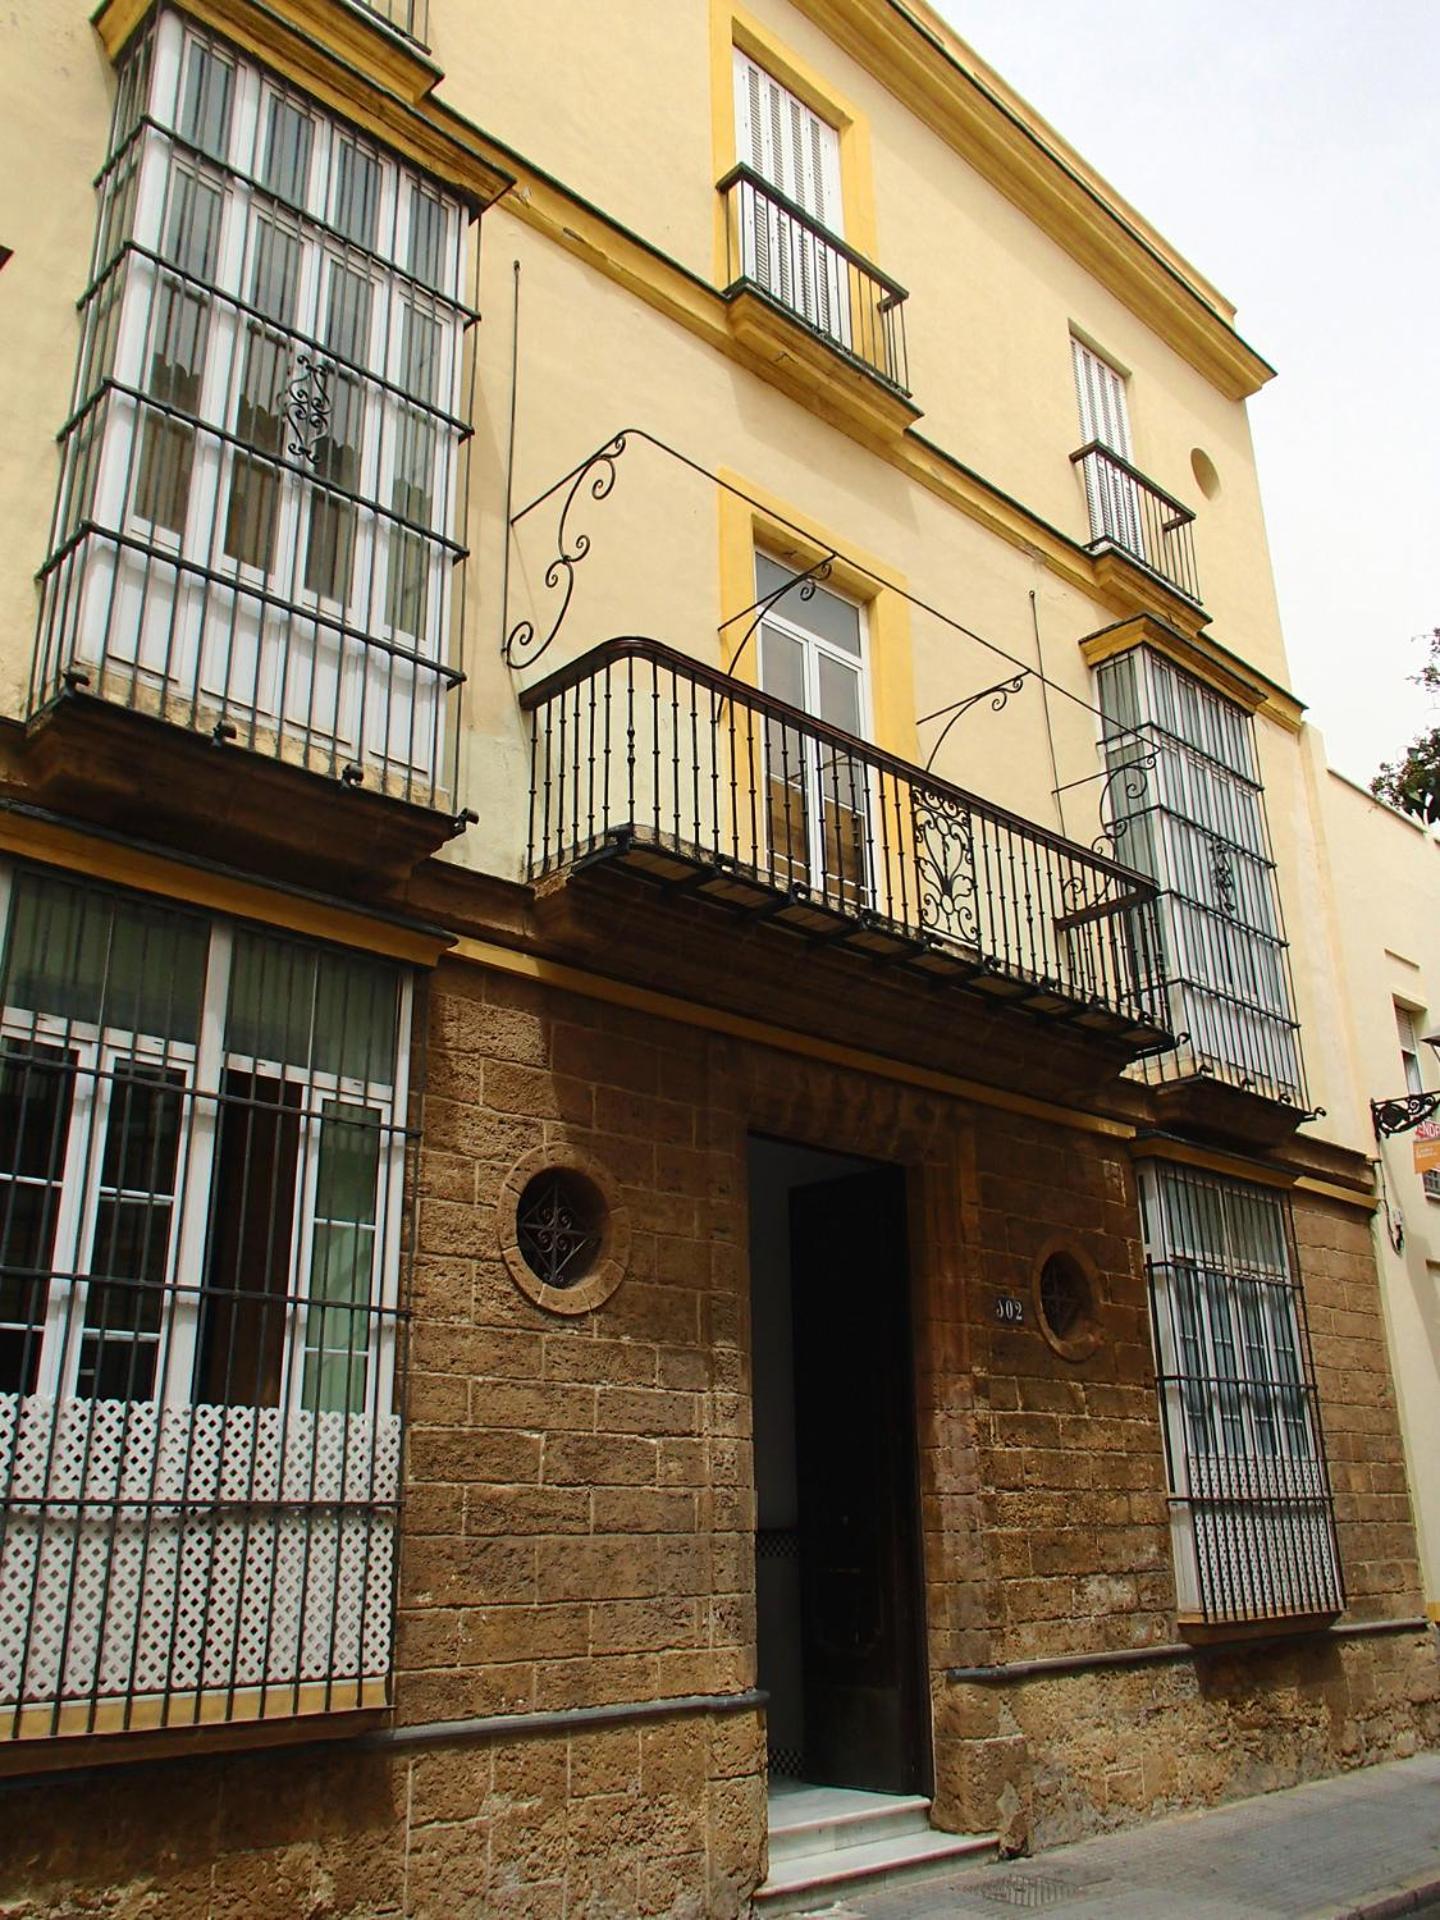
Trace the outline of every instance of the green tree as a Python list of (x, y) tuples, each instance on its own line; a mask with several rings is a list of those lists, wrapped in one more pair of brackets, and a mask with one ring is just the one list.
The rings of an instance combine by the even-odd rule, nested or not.
[[(1440, 727), (1435, 727), (1414, 739), (1401, 759), (1383, 764), (1370, 784), (1372, 792), (1414, 817), (1433, 825), (1440, 821)], [(1410, 678), (1433, 696), (1440, 696), (1440, 628), (1435, 629), (1426, 637), (1430, 656), (1421, 670)]]

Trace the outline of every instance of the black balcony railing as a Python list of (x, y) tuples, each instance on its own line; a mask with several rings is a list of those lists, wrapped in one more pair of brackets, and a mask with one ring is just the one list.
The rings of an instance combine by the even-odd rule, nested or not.
[(1102, 545), (1115, 546), (1198, 606), (1201, 600), (1193, 541), (1194, 513), (1158, 487), (1116, 453), (1098, 442), (1089, 442), (1070, 456), (1082, 473), (1090, 519), (1092, 548)]
[(354, 4), (362, 11), (376, 15), (421, 47), (429, 49), (429, 0), (354, 0)]
[(740, 163), (718, 183), (726, 204), (727, 294), (755, 290), (780, 306), (830, 345), (902, 395), (908, 395), (908, 363), (904, 319), (906, 291), (751, 168)]
[(649, 639), (612, 639), (521, 693), (533, 727), (529, 861), (534, 878), (616, 857), (661, 883), (681, 882), (740, 913), (765, 914), (797, 929), (1016, 1000), (1033, 1011), (1122, 1035), (1138, 1052), (1164, 1043), (1166, 1002), (1153, 885), (1127, 868), (921, 770), (744, 683)]

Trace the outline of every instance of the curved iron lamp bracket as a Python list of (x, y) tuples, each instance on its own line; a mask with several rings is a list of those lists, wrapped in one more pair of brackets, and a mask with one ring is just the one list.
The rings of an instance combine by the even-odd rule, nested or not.
[(1033, 669), (1026, 668), (1010, 678), (982, 689), (974, 694), (924, 716), (916, 722), (917, 728), (948, 715), (947, 723), (938, 736), (924, 764), (927, 772), (933, 770), (935, 760), (946, 739), (959, 720), (975, 706), (988, 699), (992, 711), (997, 713), (1003, 710), (1011, 696), (1020, 692), (1027, 680), (1033, 676)]
[(525, 514), (566, 487), (557, 527), (557, 550), (542, 576), (547, 589), (560, 592), (560, 601), (542, 638), (532, 620), (524, 619), (508, 630), (501, 654), (509, 668), (519, 671), (536, 663), (552, 645), (566, 617), (574, 591), (575, 568), (587, 557), (592, 545), (588, 532), (571, 530), (570, 517), (582, 493), (596, 503), (607, 498), (615, 486), (617, 463), (626, 450), (629, 437), (627, 429), (589, 457), (584, 464), (538, 498), (511, 521), (511, 529)]
[(1377, 1139), (1414, 1130), (1440, 1111), (1440, 1092), (1420, 1092), (1397, 1097), (1370, 1101), (1372, 1120)]
[(793, 575), (777, 587), (722, 623), (716, 633), (721, 634), (747, 616), (753, 616), (725, 668), (726, 674), (731, 676), (765, 616), (787, 595), (798, 587), (801, 603), (812, 599), (818, 585), (829, 578), (837, 556), (832, 549), (805, 571)]

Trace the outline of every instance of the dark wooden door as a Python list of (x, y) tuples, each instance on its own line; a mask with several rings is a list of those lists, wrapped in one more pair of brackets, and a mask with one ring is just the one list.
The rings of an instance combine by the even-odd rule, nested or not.
[(804, 1667), (806, 1776), (812, 1782), (892, 1792), (924, 1791), (928, 1773), (917, 1555), (914, 1391), (911, 1361), (903, 1172), (883, 1169), (793, 1189), (790, 1204), (792, 1297)]

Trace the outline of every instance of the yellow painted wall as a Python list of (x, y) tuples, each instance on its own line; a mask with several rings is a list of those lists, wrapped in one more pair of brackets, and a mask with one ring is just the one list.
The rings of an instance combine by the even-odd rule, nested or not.
[(56, 436), (68, 411), (80, 335), (77, 302), (84, 289), (95, 228), (96, 199), (91, 182), (105, 159), (114, 80), (83, 6), (63, 0), (40, 0), (0, 15), (0, 240), (14, 255), (0, 273), (0, 517), (6, 531), (0, 551), (0, 713), (20, 712), (28, 681), (38, 605), (34, 576), (45, 559), (59, 470)]
[[(1368, 1099), (1401, 1095), (1406, 1089), (1394, 1015), (1397, 1001), (1413, 1009), (1418, 1035), (1440, 1028), (1440, 843), (1416, 823), (1401, 816), (1338, 774), (1328, 773), (1321, 789), (1324, 824), (1340, 910), (1336, 922), (1343, 969), (1344, 1016), (1356, 1065), (1356, 1095), (1369, 1133)], [(1369, 1149), (1382, 1160), (1385, 1194), (1404, 1222), (1404, 1249), (1395, 1249), (1382, 1208), (1375, 1229), (1395, 1376), (1409, 1460), (1411, 1491), (1420, 1533), (1425, 1590), (1432, 1617), (1440, 1619), (1440, 1200), (1429, 1199), (1413, 1166), (1413, 1136), (1399, 1135)], [(1422, 1069), (1427, 1087), (1440, 1087), (1440, 1065), (1422, 1045)]]
[[(708, 339), (588, 260), (574, 233), (591, 232), (575, 204), (549, 235), (537, 225), (539, 181), (484, 216), (467, 623), (458, 645), (466, 672), (460, 802), (481, 820), (449, 856), (512, 878), (522, 873), (528, 782), (526, 734), (499, 648), (508, 622), (545, 615), (554, 514), (532, 516), (509, 549), (509, 607), (503, 601), (514, 262), (521, 264), (513, 504), (519, 506), (623, 426), (642, 425), (873, 564), (968, 630), (877, 602), (885, 656), (876, 684), (879, 743), (923, 761), (936, 734), (912, 722), (1038, 659), (1058, 684), (1047, 710), (1033, 681), (1000, 715), (976, 710), (950, 736), (936, 766), (943, 775), (1087, 842), (1096, 830), (1094, 781), (1056, 802), (1051, 789), (1098, 769), (1090, 680), (1075, 643), (1117, 616), (1083, 581), (1083, 561), (1061, 574), (924, 485), (916, 464), (829, 423), (815, 405), (786, 396)], [(1080, 438), (1068, 344), (1073, 324), (1131, 370), (1136, 461), (1196, 509), (1199, 569), (1217, 640), (1283, 682), (1285, 672), (1245, 412), (1021, 212), (791, 0), (746, 0), (746, 25), (845, 106), (873, 168), (873, 245), (878, 262), (909, 286), (910, 369), (924, 437), (1078, 542), (1089, 533), (1080, 484), (1068, 457)], [(724, 157), (728, 10), (706, 0), (637, 0), (604, 9), (551, 0), (474, 9), (473, 0), (433, 0), (433, 42), (446, 102), (711, 285), (715, 281), (715, 174)], [(9, 536), (0, 557), (0, 702), (17, 712), (34, 638), (34, 572), (43, 559), (57, 467), (54, 437), (68, 403), (95, 212), (91, 181), (104, 156), (112, 83), (81, 0), (39, 0), (0, 31), (0, 156), (12, 187), (2, 239), (16, 254), (0, 278), (0, 346), (7, 370), (0, 484)], [(584, 507), (595, 546), (577, 575), (572, 616), (556, 647), (527, 679), (613, 633), (650, 633), (716, 663), (725, 602), (716, 494), (638, 444), (624, 457), (611, 498)], [(1314, 888), (1313, 785), (1294, 735), (1261, 722), (1262, 750), (1316, 1098), (1330, 1109), (1332, 1137), (1363, 1137), (1345, 1100), (1346, 1062), (1334, 1054), (1328, 910)], [(1218, 499), (1204, 502), (1189, 470), (1195, 445), (1206, 448), (1222, 477)]]

